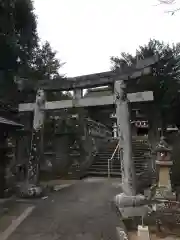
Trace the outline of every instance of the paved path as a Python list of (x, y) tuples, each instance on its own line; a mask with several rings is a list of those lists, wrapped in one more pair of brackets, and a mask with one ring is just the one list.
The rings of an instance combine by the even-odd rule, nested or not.
[(82, 180), (71, 186), (52, 194), (48, 199), (40, 201), (32, 213), (15, 231), (7, 240), (74, 240), (115, 240), (117, 239), (116, 227), (121, 225), (120, 220), (116, 213), (112, 210), (111, 201), (114, 195), (120, 192), (119, 180), (110, 181), (98, 179), (92, 179), (88, 180)]

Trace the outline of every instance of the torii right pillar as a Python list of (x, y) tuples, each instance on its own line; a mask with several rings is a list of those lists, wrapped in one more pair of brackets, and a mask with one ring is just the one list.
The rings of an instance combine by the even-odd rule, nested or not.
[(115, 196), (114, 200), (116, 205), (119, 209), (121, 213), (122, 219), (128, 219), (129, 217), (142, 216), (146, 215), (148, 211), (147, 205), (143, 205), (145, 198), (143, 195), (137, 195), (136, 188), (136, 175), (132, 153), (132, 140), (130, 120), (128, 105), (128, 101), (126, 91), (126, 86), (123, 80), (115, 82), (115, 86), (114, 90), (116, 109), (117, 123), (118, 131), (119, 145), (122, 151), (121, 167), (122, 183), (122, 190), (123, 192)]
[(130, 121), (129, 110), (128, 105), (129, 105), (126, 92), (126, 87), (124, 83), (124, 81), (119, 81), (115, 82), (115, 98), (116, 108), (117, 124), (119, 143), (120, 148), (123, 150), (123, 158), (121, 162), (122, 180), (122, 184), (123, 192), (127, 195), (134, 196), (136, 192), (136, 181), (134, 163), (132, 160), (132, 139)]

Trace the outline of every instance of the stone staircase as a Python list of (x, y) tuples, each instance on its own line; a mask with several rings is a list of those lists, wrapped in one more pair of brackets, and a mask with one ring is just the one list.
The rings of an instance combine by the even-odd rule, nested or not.
[(136, 176), (137, 182), (137, 186), (138, 192), (141, 192), (142, 188), (143, 190), (148, 188), (151, 186), (155, 179), (155, 173), (153, 161), (152, 156), (152, 151), (149, 141), (147, 137), (139, 136), (137, 136), (132, 138), (132, 144), (133, 158), (135, 166)]
[[(142, 137), (137, 136), (132, 138), (132, 142), (133, 158), (135, 166), (136, 174), (138, 180), (138, 184), (139, 188), (142, 188), (149, 187), (154, 176), (154, 172), (152, 171), (152, 167), (151, 148), (147, 137)], [(111, 141), (105, 144), (99, 151), (95, 158), (93, 163), (89, 169), (88, 170), (87, 175), (90, 176), (102, 177), (107, 177), (108, 175), (108, 159), (110, 159), (117, 145), (118, 141), (116, 140), (111, 140)], [(121, 167), (120, 158), (118, 155), (118, 151), (117, 151), (112, 162), (111, 167), (111, 177), (121, 177)]]
[[(109, 142), (106, 143), (99, 151), (95, 158), (93, 163), (89, 169), (88, 170), (88, 176), (107, 177), (108, 175), (108, 159), (110, 159), (118, 143), (118, 141), (113, 139)], [(111, 165), (111, 176), (114, 177), (121, 177), (121, 167), (120, 160), (118, 156), (118, 152), (116, 152), (113, 161)]]

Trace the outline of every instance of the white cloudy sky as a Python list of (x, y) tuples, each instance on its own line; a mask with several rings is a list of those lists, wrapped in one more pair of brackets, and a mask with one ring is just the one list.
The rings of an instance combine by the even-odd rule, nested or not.
[(180, 33), (179, 29), (180, 17), (180, 12), (173, 16), (163, 13), (168, 8), (161, 6), (155, 6), (158, 0), (34, 0), (35, 9), (38, 17), (38, 31), (42, 41), (48, 40), (54, 49), (58, 51), (58, 57), (67, 64), (60, 70), (68, 76), (74, 76), (104, 71), (108, 71), (110, 67), (110, 56), (118, 56), (122, 51), (134, 53), (138, 45), (145, 44), (150, 38), (154, 38), (168, 42), (176, 42), (180, 41)]

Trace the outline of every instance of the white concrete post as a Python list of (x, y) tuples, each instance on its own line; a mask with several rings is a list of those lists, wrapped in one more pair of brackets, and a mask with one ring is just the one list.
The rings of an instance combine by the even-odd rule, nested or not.
[(115, 138), (115, 140), (118, 136), (118, 135), (117, 132), (118, 134), (117, 128), (117, 124), (115, 122), (113, 125), (113, 138)]
[(132, 159), (132, 139), (130, 122), (128, 106), (128, 101), (124, 81), (116, 81), (115, 84), (114, 92), (115, 96), (116, 112), (117, 120), (118, 133), (119, 141), (119, 146), (123, 148), (123, 156), (121, 162), (122, 180), (122, 184), (123, 192), (128, 196), (134, 196), (136, 193), (136, 189), (135, 172), (134, 163)]

